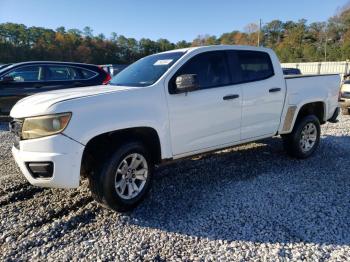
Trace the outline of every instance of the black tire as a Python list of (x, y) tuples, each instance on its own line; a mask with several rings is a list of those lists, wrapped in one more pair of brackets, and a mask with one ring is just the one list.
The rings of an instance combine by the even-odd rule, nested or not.
[[(283, 142), (284, 147), (288, 155), (295, 158), (304, 159), (309, 157), (315, 152), (319, 145), (320, 139), (320, 123), (318, 118), (314, 115), (309, 115), (297, 120), (293, 129), (292, 133), (282, 136)], [(309, 123), (313, 124), (316, 128), (317, 133), (316, 136), (316, 140), (312, 147), (308, 151), (304, 151), (301, 146), (300, 142), (302, 138), (302, 131)]]
[[(144, 145), (139, 142), (133, 141), (122, 144), (110, 158), (106, 160), (102, 167), (100, 172), (97, 172), (89, 177), (89, 184), (92, 195), (97, 202), (108, 208), (121, 212), (129, 211), (136, 207), (144, 198), (149, 190), (151, 185), (154, 166), (151, 158)], [(131, 154), (135, 154), (136, 153), (143, 156), (147, 163), (148, 169), (146, 181), (143, 187), (138, 194), (138, 195), (130, 199), (125, 199), (119, 196), (115, 186), (117, 169), (125, 158)]]
[(350, 115), (350, 108), (341, 108), (342, 114), (345, 115)]

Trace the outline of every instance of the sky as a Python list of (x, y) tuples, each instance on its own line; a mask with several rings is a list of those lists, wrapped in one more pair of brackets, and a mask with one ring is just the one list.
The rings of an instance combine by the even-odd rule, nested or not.
[(112, 32), (129, 37), (133, 37), (138, 40), (143, 37), (154, 40), (165, 38), (173, 42), (181, 40), (192, 41), (196, 36), (207, 34), (219, 36), (223, 33), (238, 30), (243, 31), (245, 26), (250, 23), (258, 23), (259, 19), (266, 23), (275, 19), (284, 21), (291, 20), (295, 21), (304, 18), (309, 22), (324, 21), (336, 14), (338, 9), (350, 0), (235, 0), (154, 0), (30, 0), (0, 0), (0, 23), (8, 22), (21, 23), (27, 26), (39, 26), (54, 29), (62, 25), (67, 29), (76, 28), (81, 30), (86, 26), (90, 26), (95, 34), (103, 33), (108, 38)]

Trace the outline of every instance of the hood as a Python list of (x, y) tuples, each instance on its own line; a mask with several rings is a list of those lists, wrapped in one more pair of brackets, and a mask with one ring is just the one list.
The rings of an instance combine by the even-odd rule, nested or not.
[(49, 108), (53, 105), (60, 102), (67, 100), (78, 99), (86, 97), (105, 94), (123, 91), (136, 88), (134, 87), (128, 87), (105, 85), (99, 85), (101, 86), (96, 86), (77, 88), (72, 88), (60, 90), (50, 91), (36, 94), (22, 99), (15, 104), (11, 111), (10, 116), (14, 118), (22, 118), (32, 116), (41, 115), (49, 113)]

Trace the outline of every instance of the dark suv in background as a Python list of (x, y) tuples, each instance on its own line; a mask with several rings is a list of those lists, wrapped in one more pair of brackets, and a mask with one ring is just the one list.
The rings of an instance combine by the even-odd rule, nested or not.
[(25, 62), (21, 63), (16, 63), (0, 69), (0, 118), (8, 115), (12, 107), (17, 101), (26, 96), (41, 92), (59, 89), (107, 84), (111, 78), (109, 74), (99, 66), (87, 64), (62, 62)]
[(300, 69), (296, 68), (282, 68), (283, 70), (284, 75), (300, 75), (302, 74)]
[(12, 64), (0, 64), (0, 70), (1, 70), (6, 67)]

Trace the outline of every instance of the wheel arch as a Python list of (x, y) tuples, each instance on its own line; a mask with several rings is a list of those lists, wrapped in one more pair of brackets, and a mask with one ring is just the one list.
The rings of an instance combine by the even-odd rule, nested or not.
[(158, 133), (155, 128), (144, 126), (139, 127), (134, 127), (110, 131), (105, 133), (99, 134), (91, 138), (85, 146), (81, 162), (81, 175), (86, 176), (100, 168), (101, 164), (104, 162), (103, 160), (109, 157), (115, 150), (119, 145), (125, 142), (134, 140), (140, 142), (145, 145), (150, 154), (152, 158), (152, 161), (156, 164), (160, 163), (162, 159), (162, 152), (160, 138)]
[(281, 134), (285, 134), (290, 133), (293, 129), (295, 125), (296, 122), (304, 116), (313, 114), (314, 115), (318, 118), (321, 124), (323, 124), (326, 122), (327, 110), (326, 105), (324, 101), (316, 100), (318, 101), (308, 101), (302, 104), (296, 105), (289, 105), (286, 111), (286, 113), (282, 127)]
[(326, 111), (326, 104), (322, 101), (315, 101), (313, 102), (309, 102), (302, 105), (299, 108), (296, 119), (297, 120), (304, 116), (313, 114), (314, 115), (318, 118), (321, 124), (323, 124), (326, 122), (326, 118), (325, 120), (327, 114)]

